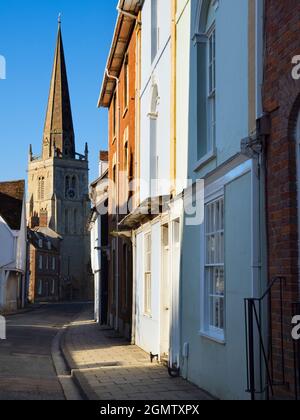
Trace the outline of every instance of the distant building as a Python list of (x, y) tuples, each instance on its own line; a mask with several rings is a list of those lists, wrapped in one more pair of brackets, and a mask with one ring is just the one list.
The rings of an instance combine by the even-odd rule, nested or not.
[(45, 227), (40, 227), (32, 229), (28, 229), (28, 242), (30, 267), (28, 290), (28, 299), (30, 303), (54, 301), (58, 301), (60, 297), (61, 263), (60, 251), (61, 245), (61, 238), (56, 233)]
[(108, 189), (109, 185), (108, 176), (108, 152), (102, 151), (100, 153), (99, 178), (90, 185), (90, 198), (93, 206), (91, 212), (89, 223), (89, 228), (91, 236), (91, 261), (94, 278), (95, 320), (102, 325), (107, 324), (108, 320), (108, 264), (109, 250), (108, 246), (109, 242), (108, 231), (108, 216), (107, 212), (108, 202)]
[(25, 291), (26, 252), (26, 235), (25, 190), (25, 181), (17, 181), (13, 182), (4, 182), (0, 183), (0, 312), (7, 312), (12, 311), (24, 307)]
[(40, 218), (47, 217), (47, 227), (63, 238), (61, 245), (61, 265), (62, 281), (61, 286), (64, 299), (76, 299), (91, 298), (93, 294), (92, 279), (90, 267), (90, 247), (89, 236), (86, 226), (90, 210), (90, 203), (88, 193), (88, 148), (86, 144), (84, 155), (76, 153), (75, 144), (75, 139), (64, 52), (60, 25), (59, 25), (52, 77), (44, 130), (43, 136), (42, 153), (41, 157), (35, 157), (30, 146), (28, 172), (28, 220), (30, 226), (40, 226)]

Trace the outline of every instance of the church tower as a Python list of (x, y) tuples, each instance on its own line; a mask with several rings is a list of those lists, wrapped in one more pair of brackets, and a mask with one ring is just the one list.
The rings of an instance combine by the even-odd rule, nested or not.
[(84, 154), (76, 153), (75, 140), (67, 75), (60, 21), (59, 20), (56, 48), (43, 136), (42, 152), (40, 157), (34, 157), (31, 145), (29, 152), (28, 177), (28, 208), (29, 226), (42, 231), (51, 236), (58, 236), (62, 238), (61, 245), (61, 287), (63, 298), (68, 297), (82, 299), (91, 297), (90, 254), (89, 236), (87, 230), (87, 222), (90, 209), (90, 204), (88, 192), (88, 147), (86, 143)]

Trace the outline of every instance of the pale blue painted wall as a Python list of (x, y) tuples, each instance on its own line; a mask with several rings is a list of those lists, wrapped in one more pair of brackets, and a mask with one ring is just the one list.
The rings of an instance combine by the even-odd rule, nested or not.
[[(197, 160), (197, 139), (200, 129), (201, 119), (198, 114), (197, 103), (197, 84), (203, 75), (199, 74), (197, 68), (197, 45), (193, 42), (191, 46), (190, 99), (189, 166), (189, 175), (191, 179), (201, 178), (218, 166), (240, 151), (240, 141), (248, 135), (248, 6), (248, 0), (221, 0), (216, 11), (216, 75), (217, 133), (216, 138), (217, 158), (203, 167), (197, 174), (194, 170)], [(192, 1), (192, 16), (191, 20), (192, 36), (197, 32), (196, 18), (198, 1)]]
[(225, 260), (226, 282), (226, 344), (221, 344), (200, 336), (201, 316), (201, 267), (200, 258), (203, 245), (201, 238), (201, 226), (197, 227), (185, 228), (183, 242), (182, 283), (182, 344), (189, 343), (190, 351), (189, 358), (184, 360), (182, 372), (191, 381), (221, 399), (247, 399), (249, 395), (245, 394), (246, 384), (245, 339), (244, 324), (244, 298), (250, 296), (252, 292), (251, 279), (251, 249), (249, 245), (251, 241), (251, 174), (249, 173), (225, 186), (225, 239), (226, 245)]
[[(225, 220), (226, 312), (226, 344), (221, 344), (200, 336), (201, 318), (201, 254), (204, 243), (201, 233), (203, 226), (184, 227), (182, 249), (181, 295), (182, 331), (181, 344), (188, 343), (190, 352), (188, 359), (183, 359), (182, 375), (221, 399), (247, 399), (246, 388), (246, 357), (243, 304), (244, 298), (252, 296), (252, 257), (251, 252), (252, 222), (251, 218), (252, 206), (251, 172), (225, 186)], [(248, 0), (219, 0), (219, 5), (216, 11), (217, 100), (217, 115), (216, 158), (195, 172), (197, 161), (197, 138), (201, 121), (197, 106), (197, 83), (201, 77), (197, 65), (197, 44), (191, 42), (190, 73), (189, 134), (188, 169), (189, 177), (194, 180), (202, 178), (241, 151), (240, 144), (242, 139), (248, 136), (248, 94)], [(191, 0), (191, 38), (197, 33), (197, 6), (201, 1)]]

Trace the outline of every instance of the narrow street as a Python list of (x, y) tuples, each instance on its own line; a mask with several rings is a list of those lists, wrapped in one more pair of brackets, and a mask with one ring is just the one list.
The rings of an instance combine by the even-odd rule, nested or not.
[(200, 401), (212, 398), (195, 386), (180, 378), (170, 378), (165, 367), (156, 363), (150, 363), (149, 355), (136, 346), (130, 343), (108, 327), (103, 328), (94, 322), (92, 306), (85, 303), (44, 304), (39, 308), (7, 318), (7, 340), (0, 341), (0, 400), (105, 400), (191, 400)]
[(67, 324), (72, 321), (84, 307), (86, 305), (79, 303), (71, 304), (54, 304), (44, 305), (39, 309), (29, 312), (13, 316), (7, 318), (7, 340), (0, 342), (0, 400), (65, 400), (64, 394), (55, 370), (51, 354), (51, 349), (54, 338), (66, 323)]

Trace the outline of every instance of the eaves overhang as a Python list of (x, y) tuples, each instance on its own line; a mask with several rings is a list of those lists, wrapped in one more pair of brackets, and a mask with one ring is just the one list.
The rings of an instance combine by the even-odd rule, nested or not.
[(105, 73), (103, 78), (101, 90), (98, 102), (98, 107), (109, 108), (116, 86), (116, 80), (113, 78), (118, 78), (120, 74), (126, 52), (136, 23), (136, 20), (145, 0), (120, 0), (118, 6), (118, 10), (123, 10), (126, 14), (119, 12), (112, 42), (106, 66)]
[(158, 216), (163, 214), (169, 210), (170, 196), (160, 196), (149, 198), (144, 201), (132, 212), (121, 220), (119, 227), (125, 230), (136, 230), (141, 226), (153, 220)]

